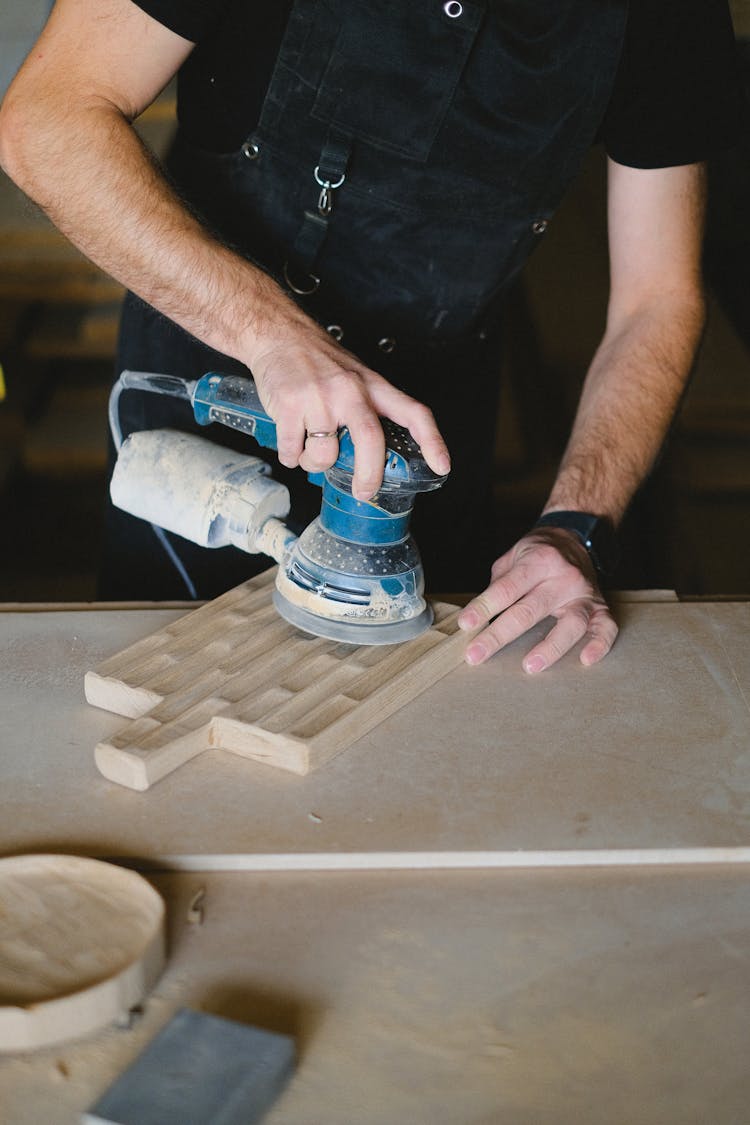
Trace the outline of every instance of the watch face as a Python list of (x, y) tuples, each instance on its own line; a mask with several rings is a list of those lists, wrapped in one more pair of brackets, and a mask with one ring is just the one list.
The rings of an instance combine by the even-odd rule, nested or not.
[(611, 522), (607, 518), (599, 517), (590, 535), (591, 542), (590, 553), (598, 572), (604, 575), (611, 575), (615, 570), (619, 561), (619, 552), (616, 532)]

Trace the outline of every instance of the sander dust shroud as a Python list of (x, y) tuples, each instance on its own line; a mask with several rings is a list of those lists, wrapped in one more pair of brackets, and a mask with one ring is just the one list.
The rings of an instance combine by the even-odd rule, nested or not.
[(114, 505), (151, 523), (179, 570), (184, 569), (161, 529), (168, 530), (205, 547), (235, 546), (247, 552), (267, 554), (279, 563), (273, 601), (279, 613), (294, 626), (315, 635), (350, 644), (394, 644), (414, 638), (430, 626), (433, 613), (424, 598), (424, 575), (417, 547), (408, 529), (416, 493), (438, 489), (446, 478), (431, 472), (410, 432), (382, 418), (386, 447), (383, 483), (371, 501), (356, 501), (351, 492), (355, 452), (348, 429), (339, 430), (339, 457), (328, 471), (308, 477), (323, 489), (321, 514), (297, 538), (283, 522), (291, 507), (287, 488), (269, 476), (270, 468), (261, 458), (235, 453), (203, 438), (170, 429), (133, 432), (122, 442), (118, 398), (127, 389), (146, 390), (189, 400), (198, 424), (218, 422), (252, 436), (263, 447), (277, 449), (276, 425), (263, 409), (253, 380), (211, 372), (194, 382), (169, 375), (124, 371), (113, 389), (109, 406), (110, 425), (118, 454), (110, 491)]

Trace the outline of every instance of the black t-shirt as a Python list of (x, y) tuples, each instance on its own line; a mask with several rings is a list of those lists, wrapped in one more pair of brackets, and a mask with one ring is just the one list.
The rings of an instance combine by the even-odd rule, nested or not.
[[(644, 169), (697, 162), (737, 142), (745, 118), (734, 39), (727, 0), (631, 0), (625, 39), (612, 97), (598, 137), (611, 157), (619, 163)], [(178, 115), (187, 139), (210, 151), (229, 151), (238, 147), (255, 126), (292, 0), (134, 0), (148, 15), (197, 45), (180, 71), (178, 86)]]

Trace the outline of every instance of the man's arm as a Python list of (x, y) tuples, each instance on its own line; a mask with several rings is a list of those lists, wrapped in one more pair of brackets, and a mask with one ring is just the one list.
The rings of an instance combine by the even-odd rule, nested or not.
[[(630, 169), (609, 161), (609, 230), (611, 287), (606, 330), (587, 375), (569, 442), (544, 512), (575, 510), (609, 517), (616, 525), (654, 462), (684, 390), (705, 320), (700, 265), (705, 195), (704, 168), (700, 164), (653, 170)], [(584, 637), (588, 637), (579, 657), (587, 666), (607, 655), (618, 630), (600, 593), (588, 554), (572, 532), (550, 528), (533, 531), (493, 565), (491, 585), (461, 613), (461, 627), (475, 628), (492, 622), (468, 645), (467, 662), (477, 664), (549, 615), (557, 623), (524, 660), (524, 669), (533, 673), (551, 665)]]
[(215, 349), (241, 361), (253, 371), (264, 406), (277, 423), (279, 460), (314, 472), (332, 465), (339, 451), (335, 438), (305, 443), (306, 431), (331, 431), (348, 424), (356, 447), (355, 496), (370, 497), (383, 477), (384, 442), (379, 413), (409, 428), (437, 473), (449, 471), (448, 453), (429, 410), (362, 364), (301, 311), (268, 276), (211, 237), (181, 203), (131, 128), (132, 121), (159, 93), (191, 51), (193, 44), (161, 25), (128, 0), (57, 0), (51, 19), (9, 91), (0, 110), (0, 161), (7, 172), (93, 261), (171, 319)]

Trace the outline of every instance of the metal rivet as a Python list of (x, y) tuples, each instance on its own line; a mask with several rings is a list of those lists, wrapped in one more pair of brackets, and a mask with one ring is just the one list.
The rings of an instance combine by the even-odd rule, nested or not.
[(450, 18), (455, 19), (460, 17), (463, 12), (463, 5), (457, 0), (446, 0), (443, 6), (444, 13)]
[(378, 342), (378, 346), (384, 353), (392, 353), (396, 346), (396, 342), (393, 338), (387, 337), (383, 337)]
[(241, 148), (242, 153), (247, 159), (254, 160), (258, 158), (260, 150), (257, 142), (248, 140), (244, 142)]
[(548, 220), (544, 219), (534, 221), (532, 225), (532, 229), (533, 233), (538, 235), (543, 233), (547, 230), (548, 226)]
[(336, 324), (332, 324), (327, 326), (326, 330), (333, 338), (339, 342), (343, 340), (344, 333), (342, 327)]

